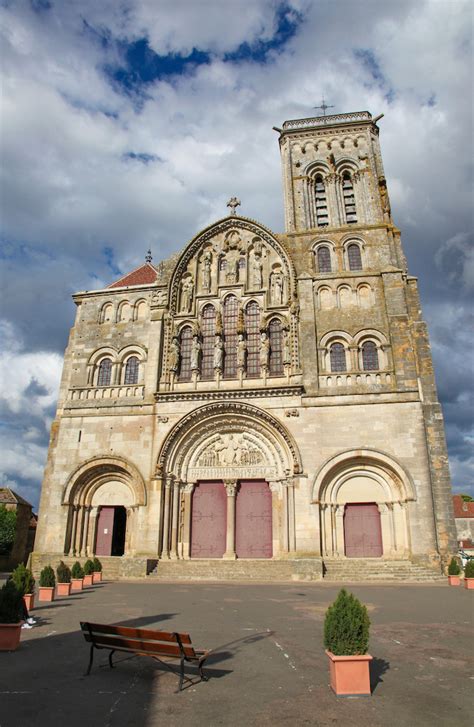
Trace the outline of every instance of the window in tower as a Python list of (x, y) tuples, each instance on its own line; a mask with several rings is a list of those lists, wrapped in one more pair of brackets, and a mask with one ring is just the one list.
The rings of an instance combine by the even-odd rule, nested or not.
[(319, 273), (331, 272), (331, 256), (329, 247), (325, 246), (320, 246), (317, 250), (317, 268)]
[(180, 337), (180, 358), (179, 381), (189, 381), (191, 378), (191, 363), (192, 337), (191, 327), (187, 326), (182, 329)]
[(224, 370), (223, 374), (224, 378), (235, 378), (237, 375), (237, 359), (236, 355), (237, 337), (238, 302), (236, 296), (229, 296), (225, 299), (224, 306), (223, 326), (224, 332), (224, 349), (225, 353), (224, 362)]
[(100, 365), (99, 363), (97, 386), (110, 386), (111, 381), (112, 365), (112, 360), (108, 358), (101, 360)]
[(269, 370), (270, 376), (279, 376), (283, 374), (282, 335), (282, 329), (280, 320), (274, 318), (269, 325), (270, 354), (269, 361)]
[(246, 307), (245, 312), (245, 324), (247, 335), (247, 378), (258, 378), (260, 375), (260, 310), (258, 305), (255, 301), (251, 301)]
[(201, 380), (212, 380), (214, 377), (214, 355), (215, 333), (216, 313), (215, 308), (211, 305), (206, 305), (202, 312), (201, 328), (202, 334), (202, 352), (201, 375)]
[(342, 343), (336, 342), (331, 345), (330, 350), (330, 356), (331, 372), (343, 372), (347, 370), (345, 349)]
[(124, 384), (138, 384), (139, 364), (139, 360), (137, 356), (132, 356), (126, 361), (124, 380)]
[(316, 213), (316, 222), (318, 227), (323, 227), (328, 225), (328, 214), (326, 192), (324, 181), (322, 175), (318, 174), (315, 178), (315, 191)]
[(362, 344), (362, 357), (363, 369), (364, 371), (377, 370), (379, 369), (378, 353), (376, 344), (372, 341), (367, 341)]
[(362, 261), (360, 248), (357, 243), (350, 243), (347, 248), (347, 257), (350, 271), (355, 271), (362, 269)]
[(345, 212), (346, 224), (352, 224), (357, 223), (357, 219), (353, 183), (349, 172), (344, 172), (342, 183), (343, 199)]

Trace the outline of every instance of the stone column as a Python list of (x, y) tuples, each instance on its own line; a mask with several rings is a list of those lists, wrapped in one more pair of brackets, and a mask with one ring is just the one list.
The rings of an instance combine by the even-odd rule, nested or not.
[(237, 480), (229, 480), (224, 482), (227, 494), (227, 519), (226, 542), (226, 550), (223, 557), (225, 559), (232, 560), (236, 560), (235, 543), (235, 524), (236, 502), (236, 496), (238, 485)]
[(78, 508), (78, 518), (76, 540), (76, 551), (77, 555), (82, 556), (83, 554), (83, 541), (84, 519), (84, 511), (85, 509), (83, 505), (79, 505)]
[(83, 549), (84, 551), (84, 555), (88, 557), (89, 555), (89, 524), (90, 520), (91, 506), (85, 506), (84, 525), (84, 530), (83, 541), (84, 545)]
[(368, 222), (367, 207), (365, 195), (365, 188), (364, 177), (359, 170), (352, 175), (352, 179), (357, 220), (358, 223), (363, 223)]
[(182, 555), (183, 559), (190, 559), (191, 555), (190, 551), (191, 539), (192, 506), (192, 496), (196, 483), (188, 483), (183, 487), (184, 509), (184, 525), (183, 532)]
[(343, 523), (344, 509), (344, 505), (334, 505), (334, 539), (335, 551), (334, 553), (335, 557), (344, 557), (345, 553), (344, 542), (344, 528)]
[(173, 487), (172, 512), (171, 541), (170, 559), (178, 559), (178, 554), (177, 550), (178, 538), (179, 516), (179, 499), (180, 483), (175, 480)]
[(280, 520), (281, 499), (280, 494), (280, 486), (278, 482), (268, 482), (272, 497), (272, 557), (276, 557), (280, 555), (281, 547)]
[(77, 528), (78, 510), (78, 506), (72, 504), (71, 508), (72, 518), (72, 523), (70, 539), (69, 546), (67, 551), (67, 555), (71, 554), (76, 555), (75, 544)]
[(171, 487), (172, 485), (171, 480), (167, 479), (165, 486), (164, 512), (163, 519), (163, 538), (161, 554), (161, 558), (169, 558), (170, 553), (169, 544), (170, 546), (169, 531), (170, 509), (170, 499)]
[(88, 554), (94, 555), (95, 553), (96, 527), (97, 529), (98, 516), (99, 508), (90, 506), (89, 531), (87, 549), (88, 547)]
[(320, 517), (321, 527), (322, 557), (329, 556), (328, 547), (328, 534), (327, 519), (328, 505), (324, 503), (319, 503)]
[(287, 483), (288, 511), (288, 549), (290, 553), (294, 553), (296, 550), (295, 516), (294, 488), (294, 484), (293, 480), (288, 480)]

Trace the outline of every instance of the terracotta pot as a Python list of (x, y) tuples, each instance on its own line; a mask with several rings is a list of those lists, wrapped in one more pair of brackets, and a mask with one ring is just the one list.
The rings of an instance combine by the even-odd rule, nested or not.
[(71, 583), (69, 582), (67, 583), (58, 583), (57, 586), (57, 596), (69, 596), (71, 591)]
[(456, 575), (448, 575), (448, 582), (450, 586), (459, 586), (460, 584), (460, 577)]
[(467, 589), (474, 589), (474, 578), (464, 578), (464, 587)]
[(0, 623), (0, 651), (11, 651), (16, 650), (20, 642), (21, 628), (22, 623), (21, 621), (15, 624), (4, 624)]
[(71, 581), (71, 590), (74, 591), (82, 591), (83, 587), (83, 580), (82, 578), (78, 579), (72, 578)]
[(337, 696), (347, 696), (358, 695), (371, 696), (370, 679), (370, 661), (374, 658), (370, 655), (342, 656), (337, 656), (326, 650), (326, 653), (329, 659), (330, 673), (330, 686)]
[(84, 587), (88, 587), (93, 585), (93, 575), (91, 574), (89, 575), (85, 575), (83, 579), (83, 583)]
[(30, 611), (34, 608), (34, 593), (30, 593), (28, 594), (24, 594), (23, 599), (27, 610)]
[(102, 581), (102, 572), (98, 572), (98, 571), (93, 573), (93, 584), (98, 583)]
[(54, 599), (54, 591), (55, 591), (54, 587), (41, 587), (40, 585), (39, 590), (39, 601), (48, 602), (52, 602)]

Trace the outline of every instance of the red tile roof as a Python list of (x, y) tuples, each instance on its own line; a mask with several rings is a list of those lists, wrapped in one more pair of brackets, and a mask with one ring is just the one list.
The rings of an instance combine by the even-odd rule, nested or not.
[(123, 276), (113, 283), (108, 286), (108, 288), (122, 287), (127, 286), (153, 284), (157, 278), (157, 270), (151, 263), (145, 263), (138, 268)]
[(474, 502), (466, 502), (462, 499), (461, 495), (453, 495), (453, 500), (454, 518), (474, 518)]

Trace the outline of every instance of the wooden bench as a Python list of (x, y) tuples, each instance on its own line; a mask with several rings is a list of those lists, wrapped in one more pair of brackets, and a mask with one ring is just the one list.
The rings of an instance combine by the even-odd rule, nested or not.
[(180, 673), (179, 690), (181, 692), (185, 678), (184, 667), (185, 661), (197, 665), (202, 682), (208, 680), (203, 671), (203, 666), (210, 652), (206, 650), (194, 650), (189, 634), (110, 625), (85, 622), (80, 622), (81, 628), (86, 641), (91, 644), (89, 664), (85, 675), (89, 675), (93, 664), (94, 649), (109, 649), (109, 667), (113, 668), (112, 658), (115, 651), (127, 652), (135, 656), (149, 656), (163, 663), (167, 668), (176, 673), (161, 657), (175, 658), (180, 660)]

